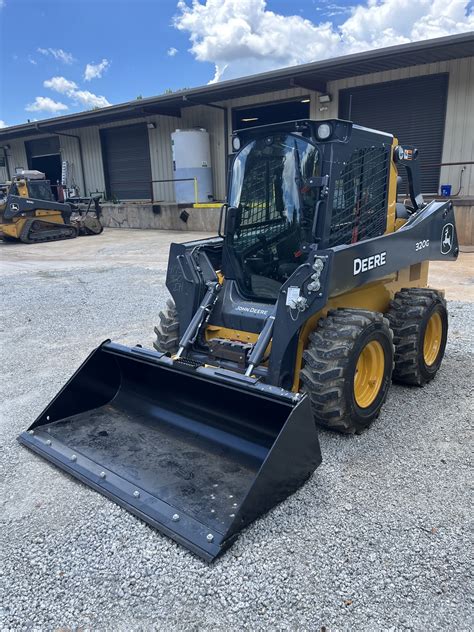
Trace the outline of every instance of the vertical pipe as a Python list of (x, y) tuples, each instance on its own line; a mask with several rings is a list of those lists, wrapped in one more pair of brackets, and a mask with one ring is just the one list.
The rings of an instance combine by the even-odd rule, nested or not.
[(193, 178), (194, 182), (194, 194), (195, 204), (197, 204), (199, 203), (198, 190), (198, 182), (197, 177), (195, 177)]

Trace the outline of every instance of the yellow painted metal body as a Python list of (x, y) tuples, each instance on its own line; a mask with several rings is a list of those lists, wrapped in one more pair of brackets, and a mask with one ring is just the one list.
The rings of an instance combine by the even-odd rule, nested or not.
[[(0, 236), (3, 235), (13, 239), (20, 239), (25, 223), (32, 217), (16, 217), (12, 222), (6, 223), (0, 223)], [(40, 218), (45, 221), (60, 224), (64, 224), (64, 221), (60, 211), (43, 209), (45, 210), (37, 209), (34, 214), (34, 217)], [(23, 180), (18, 180), (16, 184), (18, 195), (25, 198), (29, 196), (27, 181)]]
[(354, 379), (354, 394), (357, 405), (362, 408), (367, 408), (374, 402), (380, 390), (384, 374), (385, 366), (385, 361), (384, 352), (381, 344), (377, 340), (372, 340), (362, 349), (357, 362)]
[[(32, 218), (30, 217), (19, 217), (11, 223), (0, 223), (0, 235), (3, 234), (11, 238), (19, 239), (26, 221)], [(37, 210), (35, 213), (35, 217), (40, 218), (45, 221), (60, 224), (64, 224), (63, 217), (59, 211)]]
[(423, 350), (423, 354), (426, 365), (431, 366), (434, 364), (438, 356), (440, 350), (443, 330), (443, 324), (439, 313), (435, 312), (428, 321), (424, 337)]
[[(427, 286), (429, 262), (425, 261), (408, 267), (377, 281), (336, 296), (331, 296), (325, 308), (308, 319), (300, 331), (294, 373), (293, 391), (298, 393), (300, 386), (300, 371), (302, 367), (303, 353), (308, 344), (309, 335), (316, 327), (320, 318), (325, 317), (328, 311), (339, 308), (358, 308), (383, 313), (387, 312), (390, 302), (396, 293), (403, 288)], [(398, 144), (398, 140), (394, 138), (392, 148), (392, 157), (389, 176), (387, 221), (386, 234), (394, 232), (400, 228), (407, 220), (396, 219), (397, 181), (398, 172), (393, 159), (393, 148)], [(207, 327), (205, 333), (206, 339), (221, 338), (247, 343), (254, 343), (259, 335), (251, 333), (212, 325)], [(218, 275), (220, 284), (225, 282), (220, 271)], [(435, 342), (427, 343), (434, 350)], [(368, 401), (368, 397), (361, 396), (361, 401)], [(270, 342), (266, 355), (272, 346)]]

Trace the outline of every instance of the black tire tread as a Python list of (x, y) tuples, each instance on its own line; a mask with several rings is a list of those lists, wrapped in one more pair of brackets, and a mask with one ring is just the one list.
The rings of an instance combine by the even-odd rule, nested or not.
[(353, 433), (357, 431), (347, 413), (344, 389), (350, 354), (355, 342), (367, 326), (374, 322), (382, 323), (389, 329), (388, 320), (381, 313), (357, 309), (341, 308), (328, 312), (326, 318), (320, 320), (316, 329), (310, 334), (308, 347), (303, 354), (303, 367), (300, 374), (303, 386), (303, 390), (307, 392), (310, 398), (316, 423), (329, 429), (345, 433)]
[(386, 315), (394, 334), (395, 354), (395, 366), (393, 374), (393, 380), (400, 383), (421, 386), (428, 380), (422, 376), (419, 367), (419, 355), (418, 342), (420, 338), (420, 330), (423, 317), (431, 305), (435, 302), (440, 302), (446, 310), (446, 301), (439, 291), (427, 288), (404, 288), (395, 294), (394, 298), (390, 303), (390, 308)]
[(168, 299), (165, 309), (159, 312), (159, 323), (154, 329), (156, 336), (156, 338), (153, 345), (156, 350), (162, 353), (170, 353), (172, 354), (178, 350), (179, 338), (179, 323), (177, 311), (174, 302), (170, 299)]

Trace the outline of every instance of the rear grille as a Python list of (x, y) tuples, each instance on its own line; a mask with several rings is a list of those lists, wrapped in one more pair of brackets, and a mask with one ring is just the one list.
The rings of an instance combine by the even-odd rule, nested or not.
[(355, 150), (335, 181), (331, 226), (328, 246), (334, 246), (354, 243), (381, 235), (386, 231), (386, 214), (388, 187), (389, 149), (381, 147), (370, 147)]

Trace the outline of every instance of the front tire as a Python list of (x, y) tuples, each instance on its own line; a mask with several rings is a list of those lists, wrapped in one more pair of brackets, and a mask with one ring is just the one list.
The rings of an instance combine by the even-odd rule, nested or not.
[(407, 288), (397, 293), (391, 303), (387, 317), (394, 333), (395, 353), (395, 367), (393, 375), (394, 381), (404, 384), (422, 386), (434, 378), (440, 367), (444, 354), (447, 340), (448, 324), (446, 301), (440, 293), (434, 290), (417, 288)]
[(313, 413), (316, 423), (330, 429), (345, 433), (359, 432), (368, 426), (379, 414), (388, 392), (391, 382), (394, 352), (392, 332), (387, 321), (382, 314), (365, 310), (349, 309), (337, 309), (329, 312), (326, 318), (320, 320), (316, 329), (310, 336), (310, 342), (303, 355), (303, 367), (301, 374), (303, 389), (310, 397)]

